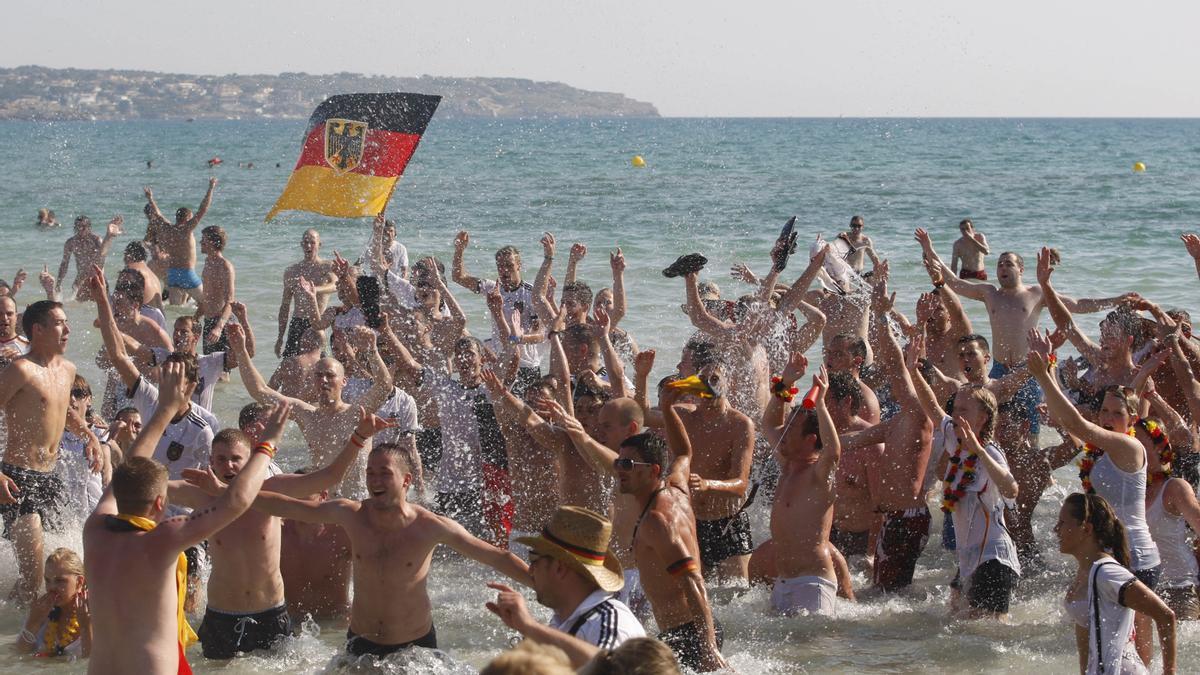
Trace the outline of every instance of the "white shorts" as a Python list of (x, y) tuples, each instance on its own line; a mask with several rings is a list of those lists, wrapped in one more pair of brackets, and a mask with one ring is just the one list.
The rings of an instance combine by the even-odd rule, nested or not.
[(636, 569), (623, 569), (624, 585), (616, 598), (629, 607), (638, 618), (643, 621), (649, 617), (650, 607), (640, 582), (640, 572)]
[(830, 616), (835, 615), (835, 603), (837, 587), (834, 582), (819, 576), (802, 576), (789, 579), (779, 578), (774, 583), (771, 600), (774, 611), (787, 615), (793, 615), (803, 610), (811, 614)]

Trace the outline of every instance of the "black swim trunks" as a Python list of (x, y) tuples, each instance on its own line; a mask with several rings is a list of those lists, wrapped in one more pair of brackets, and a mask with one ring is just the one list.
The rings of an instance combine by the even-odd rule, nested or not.
[[(706, 650), (705, 646), (706, 640), (702, 626), (697, 622), (683, 624), (659, 633), (657, 638), (671, 648), (682, 666), (702, 673), (701, 659)], [(715, 638), (718, 650), (723, 647), (723, 625), (713, 616)]]
[(992, 559), (978, 565), (972, 575), (967, 594), (968, 607), (998, 614), (1007, 614), (1012, 593), (1017, 583), (1019, 575), (1012, 569), (998, 560)]
[(418, 453), (422, 463), (422, 468), (426, 476), (435, 475), (443, 452), (442, 435), (440, 427), (433, 427), (415, 431), (415, 437)]
[(223, 328), (218, 340), (214, 342), (208, 342), (208, 335), (215, 326), (219, 318), (205, 318), (203, 322), (203, 330), (202, 339), (204, 343), (202, 351), (205, 356), (218, 351), (225, 352), (230, 351), (225, 328)]
[(427, 634), (415, 640), (399, 644), (380, 644), (357, 635), (351, 631), (347, 631), (346, 651), (350, 654), (356, 656), (371, 655), (382, 657), (412, 647), (419, 647), (431, 649), (437, 649), (437, 642), (436, 627), (432, 626)]
[(42, 531), (57, 531), (61, 528), (62, 512), (65, 505), (66, 490), (63, 481), (53, 473), (45, 473), (0, 462), (0, 471), (15, 482), (19, 490), (15, 503), (0, 505), (0, 515), (3, 519), (3, 536), (11, 540), (11, 529), (16, 520), (23, 516), (36, 514), (40, 515)]
[(306, 331), (311, 327), (311, 320), (305, 318), (294, 317), (289, 321), (285, 345), (280, 358), (284, 358), (297, 355), (301, 353), (301, 340)]
[(868, 546), (870, 531), (854, 532), (831, 528), (829, 540), (843, 556), (860, 555), (866, 556), (868, 552)]
[(260, 649), (269, 649), (278, 638), (292, 634), (292, 623), (285, 604), (262, 612), (247, 614), (228, 613), (208, 608), (197, 633), (202, 644), (205, 659), (231, 659), (238, 653), (245, 653)]
[(701, 562), (704, 569), (712, 569), (728, 558), (750, 554), (754, 549), (749, 518), (744, 510), (736, 515), (729, 518), (713, 520), (697, 520), (697, 537), (701, 555)]

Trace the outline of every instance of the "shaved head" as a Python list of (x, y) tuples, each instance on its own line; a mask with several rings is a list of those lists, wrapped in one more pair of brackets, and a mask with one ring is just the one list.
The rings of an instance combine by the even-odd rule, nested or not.
[(622, 426), (634, 423), (640, 428), (644, 422), (644, 416), (641, 407), (631, 398), (623, 397), (610, 400), (605, 405), (605, 409), (613, 409), (614, 421)]

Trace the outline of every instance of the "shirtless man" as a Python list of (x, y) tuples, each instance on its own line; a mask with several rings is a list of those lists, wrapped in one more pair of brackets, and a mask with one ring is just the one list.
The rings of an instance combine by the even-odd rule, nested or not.
[(4, 367), (29, 351), (29, 339), (17, 333), (18, 321), (18, 314), (16, 302), (9, 296), (0, 296), (0, 368)]
[[(777, 448), (780, 476), (772, 508), (770, 526), (777, 575), (772, 594), (772, 606), (775, 611), (788, 615), (803, 610), (816, 614), (830, 615), (834, 613), (838, 584), (829, 540), (834, 511), (836, 484), (834, 478), (841, 455), (841, 444), (831, 416), (824, 402), (829, 383), (823, 367), (813, 378), (813, 385), (818, 391), (815, 408), (811, 413), (796, 405), (791, 420), (785, 422), (785, 407), (779, 395), (773, 396), (763, 420), (764, 433)], [(802, 355), (795, 354), (782, 374), (782, 385), (790, 389), (803, 373), (806, 362)]]
[(28, 353), (17, 358), (0, 372), (0, 403), (6, 414), (8, 436), (0, 471), (0, 515), (3, 519), (5, 537), (13, 541), (20, 575), (14, 591), (15, 598), (23, 604), (37, 597), (44, 576), (43, 529), (56, 529), (64, 490), (62, 482), (55, 474), (59, 447), (70, 402), (70, 391), (76, 375), (76, 366), (64, 358), (70, 331), (66, 315), (60, 303), (42, 300), (27, 307), (22, 318), (22, 327), (30, 342)]
[(224, 335), (224, 330), (232, 314), (232, 304), (236, 295), (235, 288), (236, 275), (232, 263), (222, 255), (228, 241), (226, 233), (220, 226), (208, 226), (203, 229), (201, 235), (201, 250), (206, 256), (203, 272), (202, 292), (197, 304), (196, 318), (203, 316), (203, 354), (209, 354), (220, 351), (228, 351), (228, 345)]
[(175, 224), (169, 223), (162, 214), (154, 200), (152, 190), (148, 187), (144, 189), (149, 209), (154, 211), (151, 220), (161, 224), (157, 234), (156, 243), (167, 259), (167, 287), (172, 291), (171, 304), (181, 304), (187, 295), (200, 303), (203, 291), (201, 279), (194, 270), (196, 259), (194, 231), (205, 215), (211, 203), (217, 179), (212, 176), (207, 192), (195, 214), (185, 206), (177, 210)]
[[(310, 619), (319, 622), (335, 620), (345, 623), (348, 619), (350, 606), (351, 555), (350, 540), (340, 526), (284, 519), (282, 523), (279, 558), (288, 609), (294, 625)], [(330, 497), (328, 489), (305, 497), (306, 501), (326, 502)]]
[[(296, 293), (301, 280), (307, 280), (318, 300), (315, 312), (317, 317), (324, 311), (330, 295), (334, 292), (336, 279), (334, 274), (332, 261), (325, 260), (320, 257), (321, 242), (319, 233), (314, 229), (308, 229), (303, 234), (301, 244), (304, 259), (287, 267), (283, 276), (283, 293), (278, 320), (279, 328), (275, 348), (275, 355), (284, 358), (299, 353), (301, 339), (313, 321), (301, 315), (300, 298)], [(296, 316), (288, 319), (294, 300), (296, 304)]]
[(864, 255), (869, 256), (874, 267), (881, 263), (873, 247), (873, 242), (870, 237), (864, 234), (865, 222), (863, 217), (857, 215), (852, 217), (848, 231), (840, 232), (836, 237), (844, 241), (850, 248), (844, 259), (856, 273), (862, 274), (864, 266)]
[[(873, 560), (873, 541), (878, 532), (878, 514), (876, 509), (881, 494), (880, 467), (883, 457), (884, 445), (880, 443), (843, 451), (835, 477), (835, 501), (830, 541), (844, 556), (865, 556), (869, 567)], [(829, 375), (829, 391), (824, 397), (838, 434), (850, 434), (865, 430), (872, 425), (860, 416), (862, 396), (858, 384), (846, 373)]]
[(62, 260), (58, 272), (55, 290), (57, 296), (61, 296), (61, 287), (68, 270), (71, 256), (75, 257), (77, 275), (72, 287), (76, 295), (76, 300), (81, 302), (89, 300), (85, 282), (89, 278), (94, 264), (103, 266), (115, 237), (123, 233), (123, 217), (117, 216), (110, 220), (103, 240), (91, 231), (91, 220), (86, 216), (78, 216), (74, 224), (75, 234), (64, 243)]
[[(314, 467), (326, 467), (341, 449), (343, 440), (348, 437), (358, 423), (357, 409), (341, 399), (346, 382), (344, 367), (334, 358), (325, 358), (319, 361), (313, 372), (319, 398), (315, 404), (284, 395), (268, 387), (247, 353), (244, 333), (238, 324), (228, 326), (226, 333), (232, 350), (237, 357), (239, 371), (246, 389), (255, 401), (265, 404), (282, 401), (290, 403), (292, 419), (297, 422), (308, 446)], [(393, 378), (376, 350), (376, 334), (363, 326), (352, 335), (357, 347), (369, 355), (374, 379), (373, 385), (359, 401), (358, 405), (368, 410), (378, 410), (393, 392)], [(360, 470), (363, 464), (361, 457), (339, 486), (340, 494), (354, 496), (366, 494), (366, 487)]]
[[(132, 447), (128, 460), (114, 471), (113, 481), (84, 527), (83, 541), (89, 605), (93, 620), (94, 644), (88, 666), (90, 673), (160, 673), (191, 672), (184, 656), (185, 645), (196, 639), (183, 614), (183, 592), (177, 581), (184, 558), (182, 551), (212, 537), (248, 510), (264, 479), (271, 456), (266, 450), (254, 451), (222, 496), (209, 506), (185, 516), (166, 518), (168, 483), (166, 468), (149, 458), (177, 408), (188, 401), (182, 363), (170, 363), (164, 370), (161, 404)], [(276, 411), (281, 427), (286, 410), (282, 407)]]
[(987, 281), (985, 258), (990, 253), (985, 235), (981, 232), (976, 231), (970, 219), (964, 219), (959, 224), (961, 236), (953, 243), (952, 258), (950, 268), (952, 273), (956, 273), (960, 279)]
[(346, 649), (353, 657), (368, 654), (381, 657), (412, 646), (437, 649), (437, 638), (432, 615), (432, 605), (426, 587), (433, 551), (440, 543), (448, 546), (462, 555), (486, 565), (529, 587), (533, 583), (526, 564), (514, 555), (475, 538), (456, 522), (408, 502), (406, 496), (413, 479), (409, 454), (392, 445), (382, 445), (370, 450), (365, 474), (370, 497), (362, 501), (343, 499), (321, 502), (308, 502), (270, 493), (262, 494), (254, 506), (282, 518), (341, 526), (350, 538), (353, 555), (354, 592)]
[[(713, 616), (697, 559), (700, 555), (695, 526), (696, 522), (686, 484), (690, 460), (676, 462), (670, 475), (664, 475), (664, 467), (668, 467), (668, 446), (660, 437), (647, 432), (630, 437), (622, 443), (615, 465), (621, 492), (633, 495), (642, 509), (632, 540), (641, 583), (660, 631), (658, 638), (670, 646), (683, 665), (701, 673), (728, 667), (720, 652), (724, 632)], [(674, 405), (669, 405), (663, 410), (671, 452), (677, 457), (690, 457), (690, 444)]]
[[(998, 259), (996, 274), (999, 286), (981, 282), (976, 283), (959, 279), (942, 261), (933, 248), (929, 235), (925, 230), (918, 228), (915, 232), (915, 237), (922, 247), (925, 257), (943, 267), (945, 284), (961, 296), (984, 302), (988, 312), (992, 334), (992, 352), (994, 359), (990, 374), (994, 378), (1000, 378), (1025, 360), (1028, 350), (1027, 337), (1028, 331), (1037, 327), (1045, 301), (1040, 286), (1023, 284), (1024, 264), (1022, 258), (1014, 252), (1003, 252)], [(1014, 402), (1024, 407), (1031, 422), (1030, 435), (1036, 438), (1039, 428), (1039, 417), (1037, 407), (1042, 397), (1036, 381), (1030, 379), (1014, 398)], [(1136, 298), (1136, 294), (1125, 294), (1117, 297), (1094, 299), (1076, 299), (1060, 296), (1065, 307), (1073, 313), (1093, 313)]]
[(861, 380), (861, 371), (868, 353), (867, 344), (864, 339), (854, 334), (845, 333), (836, 336), (828, 342), (824, 350), (825, 366), (830, 374), (845, 374), (853, 380), (860, 389), (861, 409), (856, 413), (870, 424), (877, 424), (880, 420), (881, 410), (879, 400), (873, 389)]
[(127, 245), (124, 252), (124, 263), (126, 268), (136, 270), (141, 273), (144, 280), (144, 294), (142, 305), (147, 305), (155, 307), (161, 310), (163, 306), (162, 287), (159, 277), (148, 265), (148, 252), (144, 243), (136, 240)]
[[(198, 633), (206, 659), (232, 659), (237, 653), (269, 648), (274, 640), (292, 633), (280, 567), (281, 547), (281, 520), (253, 508), (209, 538), (209, 553), (212, 563), (206, 612)], [(258, 442), (236, 429), (223, 430), (214, 440), (208, 471), (188, 471), (189, 484), (172, 483), (168, 494), (175, 502), (198, 510), (212, 507), (224, 484), (235, 479), (252, 454), (265, 446), (273, 455), (286, 423), (286, 414), (271, 415)], [(320, 470), (303, 474), (282, 474), (267, 478), (262, 488), (275, 493), (304, 497), (340, 482), (367, 440), (390, 425), (358, 407), (359, 423), (333, 462)]]
[(944, 374), (952, 378), (961, 379), (963, 375), (957, 355), (959, 338), (974, 333), (972, 323), (965, 313), (958, 295), (950, 288), (946, 287), (941, 267), (932, 261), (926, 260), (925, 267), (933, 286), (931, 292), (920, 294), (916, 308), (916, 330), (925, 337), (925, 361), (922, 365), (922, 372), (928, 374), (929, 365), (936, 367)]
[(911, 585), (916, 563), (927, 542), (931, 517), (925, 498), (924, 481), (931, 451), (932, 425), (920, 407), (899, 346), (885, 322), (895, 296), (888, 297), (886, 282), (876, 284), (872, 293), (871, 308), (873, 316), (872, 330), (877, 331), (880, 345), (879, 366), (890, 382), (892, 395), (899, 405), (899, 412), (888, 420), (856, 434), (842, 437), (843, 446), (847, 451), (886, 442), (880, 469), (880, 489), (878, 507), (883, 519), (875, 550), (874, 587), (890, 592)]

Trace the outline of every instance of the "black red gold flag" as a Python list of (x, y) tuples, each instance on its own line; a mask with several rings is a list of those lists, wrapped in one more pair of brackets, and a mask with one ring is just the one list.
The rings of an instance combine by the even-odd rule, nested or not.
[(299, 160), (282, 194), (266, 217), (267, 222), (282, 210), (302, 210), (338, 217), (374, 216), (384, 209), (396, 184), (413, 154), (440, 101), (441, 96), (409, 93), (363, 93), (331, 96), (319, 105), (311, 116)]

